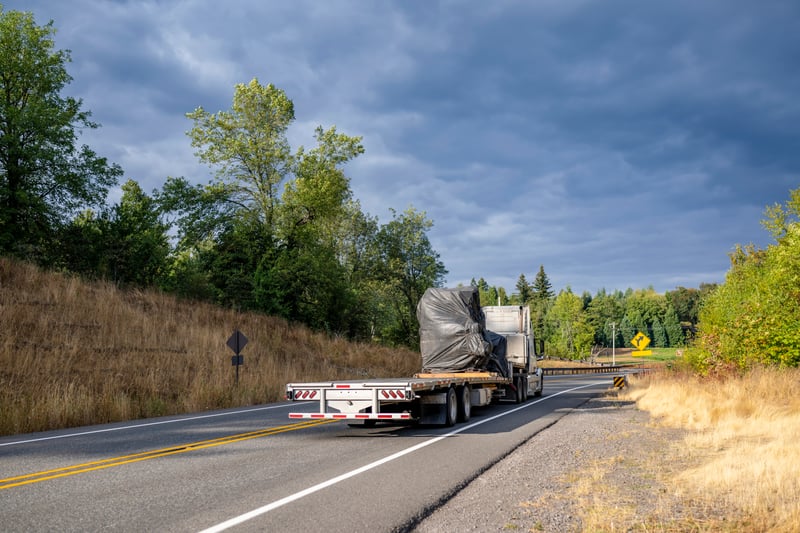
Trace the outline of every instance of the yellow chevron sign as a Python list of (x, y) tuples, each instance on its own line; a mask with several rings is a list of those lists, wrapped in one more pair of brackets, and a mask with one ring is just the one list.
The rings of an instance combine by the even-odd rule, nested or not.
[(651, 340), (642, 332), (638, 332), (631, 341), (631, 344), (637, 349), (631, 352), (631, 356), (643, 356), (652, 354), (652, 350), (646, 350), (646, 347), (650, 344)]

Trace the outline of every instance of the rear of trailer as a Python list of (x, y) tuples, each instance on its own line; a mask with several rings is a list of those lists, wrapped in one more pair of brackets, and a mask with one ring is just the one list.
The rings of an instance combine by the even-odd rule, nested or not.
[(308, 383), (291, 383), (286, 385), (286, 398), (291, 401), (315, 402), (318, 408), (312, 412), (293, 412), (288, 415), (292, 419), (331, 419), (371, 425), (378, 421), (399, 422), (412, 422), (450, 426), (458, 422), (465, 422), (470, 419), (472, 408), (487, 405), (496, 397), (503, 394), (506, 386), (512, 384), (512, 379), (491, 372), (456, 372), (452, 373), (420, 373), (411, 378), (396, 378)]

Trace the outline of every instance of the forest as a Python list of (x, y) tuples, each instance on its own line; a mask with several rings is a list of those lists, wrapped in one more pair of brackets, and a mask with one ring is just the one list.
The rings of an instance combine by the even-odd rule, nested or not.
[[(81, 130), (99, 128), (80, 99), (63, 94), (72, 79), (67, 70), (71, 52), (55, 49), (53, 22), (38, 27), (31, 13), (0, 10), (0, 172), (0, 255), (21, 259), (49, 269), (107, 281), (124, 288), (153, 288), (188, 299), (280, 317), (346, 339), (414, 348), (418, 347), (417, 302), (428, 287), (441, 286), (448, 271), (427, 236), (434, 222), (414, 206), (392, 211), (392, 219), (385, 223), (363, 211), (345, 172), (347, 164), (365, 152), (361, 139), (321, 125), (314, 130), (315, 147), (291, 147), (286, 132), (295, 119), (294, 103), (282, 89), (255, 79), (234, 86), (230, 110), (210, 113), (201, 106), (185, 113), (190, 125), (187, 137), (199, 160), (214, 170), (214, 179), (202, 185), (184, 177), (165, 177), (163, 186), (148, 193), (133, 179), (124, 180), (120, 202), (109, 206), (107, 193), (124, 179), (124, 170), (79, 142)], [(657, 347), (697, 346), (693, 361), (703, 370), (720, 363), (746, 366), (755, 360), (795, 366), (800, 359), (798, 297), (798, 191), (793, 191), (787, 205), (767, 208), (765, 225), (778, 243), (766, 250), (737, 247), (726, 283), (657, 293), (651, 288), (577, 295), (568, 287), (555, 294), (542, 264), (530, 283), (523, 272), (512, 292), (475, 279), (483, 303), (531, 305), (535, 333), (547, 355), (584, 359), (595, 346), (626, 346), (638, 331), (646, 333)]]

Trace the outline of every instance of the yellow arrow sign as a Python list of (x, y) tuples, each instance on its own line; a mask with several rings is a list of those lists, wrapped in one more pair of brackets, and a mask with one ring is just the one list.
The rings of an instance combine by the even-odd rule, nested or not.
[(638, 332), (632, 340), (631, 339), (631, 344), (638, 350), (645, 350), (648, 345), (649, 345), (651, 341), (643, 332)]
[(638, 332), (635, 336), (631, 341), (632, 345), (638, 349), (631, 352), (631, 356), (644, 356), (652, 354), (652, 350), (646, 350), (645, 348), (650, 344), (651, 340), (642, 332)]

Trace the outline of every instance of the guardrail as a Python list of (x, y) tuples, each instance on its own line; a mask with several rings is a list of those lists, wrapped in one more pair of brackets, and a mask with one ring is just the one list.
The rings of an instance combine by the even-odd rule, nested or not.
[(543, 375), (570, 375), (575, 374), (618, 373), (622, 371), (640, 373), (647, 372), (651, 369), (640, 365), (618, 365), (616, 366), (581, 367), (547, 368), (542, 368)]

